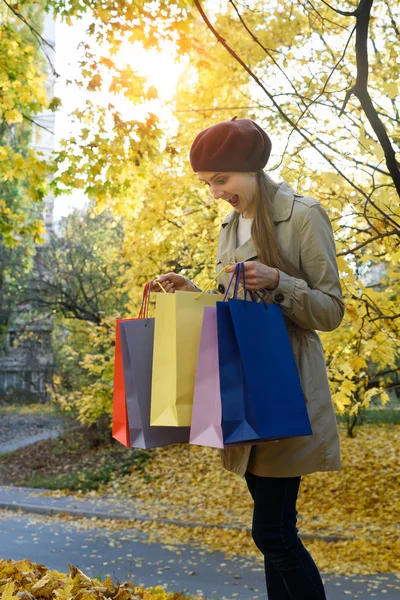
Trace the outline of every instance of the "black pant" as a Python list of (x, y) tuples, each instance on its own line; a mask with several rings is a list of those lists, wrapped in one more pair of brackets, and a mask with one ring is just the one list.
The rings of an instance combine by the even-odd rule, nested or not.
[(297, 519), (296, 503), (301, 477), (280, 478), (264, 477), (257, 476), (247, 471), (245, 476), (248, 487), (254, 501), (252, 536), (257, 547), (264, 556), (266, 583), (269, 600), (326, 600), (323, 584), (317, 566), (297, 535), (296, 523)]

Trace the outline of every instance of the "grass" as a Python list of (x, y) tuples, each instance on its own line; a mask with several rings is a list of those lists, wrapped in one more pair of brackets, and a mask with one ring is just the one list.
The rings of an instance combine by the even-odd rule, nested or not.
[(57, 416), (62, 414), (55, 404), (49, 403), (34, 403), (30, 404), (22, 404), (18, 405), (14, 404), (6, 404), (0, 405), (0, 415), (12, 415), (14, 414), (32, 416), (36, 415), (41, 416), (45, 415), (48, 416)]
[[(400, 424), (400, 410), (391, 408), (380, 408), (375, 408), (365, 409), (362, 411), (360, 411), (359, 417), (359, 421), (357, 422), (357, 426), (361, 426), (364, 424), (370, 424), (374, 425), (385, 424), (391, 424), (395, 425)], [(346, 422), (347, 418), (345, 415), (336, 415), (338, 422)]]
[[(380, 403), (380, 399), (376, 398), (371, 402), (371, 406), (368, 408), (360, 408), (356, 420), (356, 429), (363, 425), (382, 425), (380, 424), (396, 425), (400, 424), (400, 396), (398, 397), (393, 389), (388, 392), (390, 400), (383, 407)], [(349, 415), (342, 415), (336, 414), (338, 423), (348, 423), (349, 419)], [(353, 416), (349, 420), (353, 422)]]
[(82, 469), (72, 472), (49, 476), (43, 474), (35, 475), (25, 480), (25, 486), (35, 488), (44, 488), (52, 490), (66, 489), (72, 491), (86, 491), (98, 489), (101, 484), (106, 484), (112, 479), (118, 476), (128, 475), (134, 469), (142, 472), (144, 480), (149, 479), (145, 472), (145, 467), (151, 458), (147, 453), (138, 453), (116, 459), (111, 459), (105, 464), (94, 465), (89, 469)]

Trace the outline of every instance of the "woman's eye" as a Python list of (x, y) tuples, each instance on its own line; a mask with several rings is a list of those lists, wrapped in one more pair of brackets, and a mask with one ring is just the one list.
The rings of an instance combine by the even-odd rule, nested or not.
[[(217, 183), (220, 184), (221, 184), (221, 185), (226, 183), (226, 180), (224, 179), (220, 179), (222, 180), (218, 180)], [(206, 182), (204, 182), (204, 185), (208, 185), (210, 188), (210, 183)]]

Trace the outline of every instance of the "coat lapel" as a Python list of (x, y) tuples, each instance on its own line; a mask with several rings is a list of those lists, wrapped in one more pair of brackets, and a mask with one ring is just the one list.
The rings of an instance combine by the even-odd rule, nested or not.
[(252, 238), (248, 239), (243, 245), (235, 249), (234, 253), (234, 257), (235, 263), (244, 262), (252, 259), (257, 258), (257, 252), (253, 242)]

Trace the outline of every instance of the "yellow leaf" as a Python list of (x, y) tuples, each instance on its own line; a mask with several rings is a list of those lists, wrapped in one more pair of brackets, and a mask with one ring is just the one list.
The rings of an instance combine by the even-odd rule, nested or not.
[(340, 391), (332, 395), (332, 399), (334, 404), (342, 415), (343, 411), (344, 413), (345, 407), (351, 404), (351, 399), (349, 398), (344, 394)]
[(0, 161), (3, 161), (8, 159), (10, 155), (11, 151), (11, 148), (4, 146), (0, 146)]
[(5, 112), (5, 119), (8, 124), (20, 123), (23, 121), (23, 117), (21, 113), (18, 110), (14, 109), (10, 109)]
[(355, 358), (350, 360), (350, 363), (353, 368), (355, 373), (359, 372), (362, 368), (366, 368), (367, 367), (367, 363), (366, 362), (363, 358), (359, 357), (355, 357)]
[(382, 89), (386, 92), (389, 97), (395, 99), (399, 94), (399, 86), (398, 82), (386, 82), (382, 84)]
[(337, 259), (338, 268), (341, 273), (345, 272), (346, 273), (350, 275), (354, 274), (350, 266), (346, 260), (343, 256), (338, 256)]
[(350, 317), (353, 321), (357, 319), (358, 317), (358, 313), (356, 307), (352, 304), (346, 304), (346, 310)]
[(368, 141), (366, 136), (366, 132), (365, 128), (363, 124), (361, 124), (360, 129), (359, 135), (360, 145), (360, 149), (362, 154), (366, 153), (368, 149)]
[(14, 582), (12, 581), (7, 583), (5, 588), (1, 597), (1, 600), (19, 600), (19, 597), (13, 594), (14, 590)]
[(362, 405), (360, 404), (362, 403), (358, 402), (352, 406), (349, 410), (349, 415), (352, 416), (358, 414), (359, 408)]
[(102, 81), (101, 75), (97, 73), (98, 74), (95, 74), (89, 82), (87, 87), (89, 91), (93, 91), (98, 89), (101, 87)]
[(379, 393), (380, 389), (375, 387), (370, 389), (365, 393), (362, 403), (362, 406), (368, 408), (373, 397), (377, 396)]

